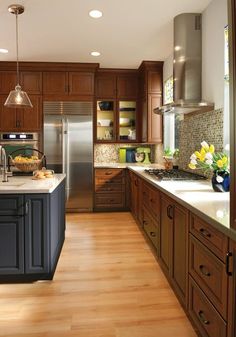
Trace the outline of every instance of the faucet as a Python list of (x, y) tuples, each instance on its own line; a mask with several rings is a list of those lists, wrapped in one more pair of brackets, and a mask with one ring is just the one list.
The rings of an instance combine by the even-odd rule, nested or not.
[(8, 178), (7, 165), (7, 158), (5, 149), (0, 144), (0, 157), (2, 164), (3, 168), (2, 169), (2, 182), (8, 182)]

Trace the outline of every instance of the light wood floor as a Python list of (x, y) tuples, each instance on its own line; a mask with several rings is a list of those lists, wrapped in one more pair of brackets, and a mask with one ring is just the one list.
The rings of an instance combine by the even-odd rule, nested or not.
[(130, 213), (100, 213), (98, 214), (89, 214), (67, 215), (67, 223), (66, 240), (53, 281), (41, 282), (30, 284), (0, 285), (0, 336), (9, 337), (101, 337), (197, 337), (161, 271), (148, 246), (138, 229)]

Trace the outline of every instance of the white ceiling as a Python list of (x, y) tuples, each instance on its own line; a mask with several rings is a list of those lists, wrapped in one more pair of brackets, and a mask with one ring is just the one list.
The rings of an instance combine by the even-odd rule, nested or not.
[[(8, 54), (0, 54), (0, 61), (15, 61), (16, 57), (15, 42), (15, 16), (9, 13), (7, 9), (10, 4), (17, 3), (25, 6), (25, 12), (19, 16), (19, 52), (20, 60), (27, 61), (84, 62), (99, 62), (101, 67), (130, 68), (137, 68), (142, 60), (164, 60), (171, 54), (173, 42), (173, 18), (178, 14), (186, 12), (202, 12), (212, 0), (100, 0), (20, 0), (15, 2), (11, 0), (0, 0), (0, 48), (5, 48), (9, 50)], [(100, 9), (103, 13), (103, 18), (95, 20), (89, 17), (88, 12), (92, 9)], [(101, 52), (101, 56), (97, 57), (90, 56), (90, 52), (95, 50)]]

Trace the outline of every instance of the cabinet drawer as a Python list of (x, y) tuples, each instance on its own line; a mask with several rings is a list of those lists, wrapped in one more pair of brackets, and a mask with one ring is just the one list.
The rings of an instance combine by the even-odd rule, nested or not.
[(0, 195), (0, 216), (5, 215), (23, 215), (24, 213), (24, 197), (21, 195), (10, 195), (4, 194), (6, 195)]
[(109, 208), (122, 208), (125, 206), (124, 201), (124, 196), (122, 193), (118, 193), (114, 194), (110, 193), (112, 194), (96, 194), (95, 197), (95, 203), (96, 207)]
[(225, 269), (225, 264), (200, 243), (200, 242), (191, 235), (189, 240), (190, 246), (189, 267), (189, 271), (191, 275), (200, 287), (211, 301), (222, 316), (226, 319), (227, 309), (227, 275)]
[(191, 233), (195, 235), (198, 239), (210, 249), (220, 258), (224, 261), (227, 253), (228, 247), (228, 238), (222, 233), (213, 228), (213, 227), (197, 217), (193, 215), (191, 219), (191, 224), (190, 229)]
[(158, 232), (158, 228), (155, 223), (148, 214), (148, 213), (144, 208), (143, 210), (143, 226), (144, 230), (155, 247), (156, 248), (158, 248), (158, 237), (159, 233)]
[(119, 185), (125, 184), (125, 178), (121, 176), (117, 176), (117, 177), (110, 178), (102, 177), (95, 177), (95, 186), (100, 186), (105, 185), (109, 186), (110, 184), (110, 186), (116, 184), (121, 184)]
[(218, 313), (208, 300), (204, 294), (190, 277), (189, 284), (189, 313), (200, 332), (202, 337), (226, 337), (226, 324), (225, 322)]
[(115, 178), (113, 177), (119, 178), (124, 177), (124, 170), (122, 169), (95, 169), (95, 177), (102, 177), (107, 179), (108, 178)]
[(124, 192), (124, 187), (126, 187), (122, 184), (112, 183), (106, 182), (103, 184), (96, 184), (95, 187), (95, 191), (96, 193), (100, 193), (109, 192), (107, 193), (114, 192)]

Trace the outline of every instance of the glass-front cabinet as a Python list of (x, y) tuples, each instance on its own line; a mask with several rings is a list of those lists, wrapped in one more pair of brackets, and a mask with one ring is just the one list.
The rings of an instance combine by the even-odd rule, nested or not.
[(97, 100), (96, 105), (96, 141), (104, 143), (105, 142), (137, 142), (136, 122), (137, 116), (136, 105), (136, 101), (120, 100), (121, 101), (109, 100)]
[(136, 102), (134, 101), (119, 101), (118, 114), (119, 121), (119, 125), (118, 140), (121, 141), (136, 141)]
[(98, 100), (97, 103), (97, 114), (96, 119), (97, 125), (96, 140), (104, 142), (104, 141), (113, 142), (116, 140), (115, 124), (116, 115), (115, 106), (115, 102), (112, 100), (106, 101)]

